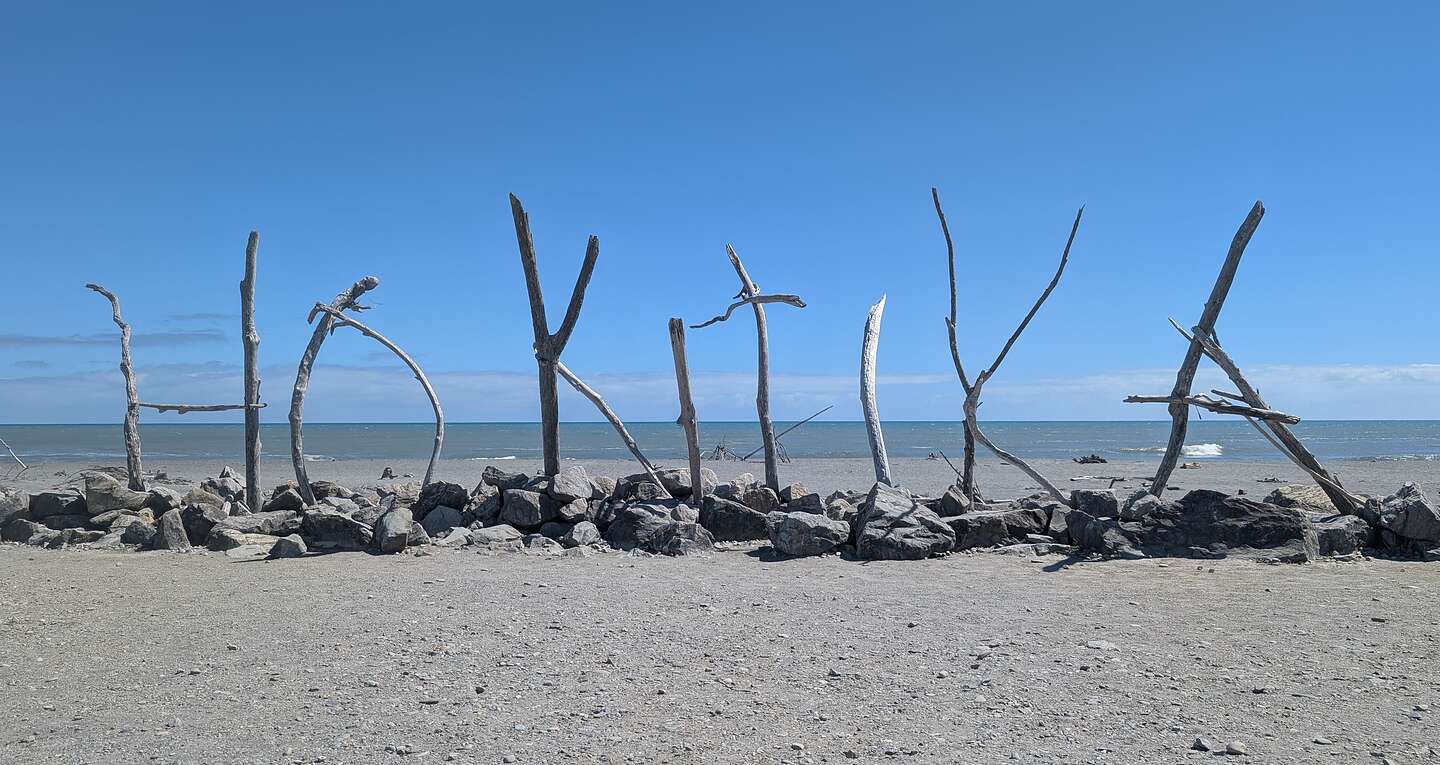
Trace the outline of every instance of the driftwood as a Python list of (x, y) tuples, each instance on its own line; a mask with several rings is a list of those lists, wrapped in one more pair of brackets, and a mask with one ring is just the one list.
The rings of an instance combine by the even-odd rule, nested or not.
[[(1209, 397), (1203, 394), (1185, 396), (1181, 402), (1219, 414), (1231, 414), (1259, 420), (1280, 422), (1287, 424), (1297, 424), (1301, 421), (1299, 417), (1275, 410), (1255, 407), (1244, 404), (1235, 404)], [(1175, 399), (1170, 396), (1146, 395), (1132, 395), (1124, 399), (1124, 403), (1174, 403)]]
[[(938, 188), (931, 187), (932, 199), (946, 244), (947, 251), (950, 303), (950, 311), (946, 321), (952, 361), (963, 390), (967, 396), (972, 392), (972, 386), (965, 371), (958, 351), (957, 336), (957, 286), (954, 244), (938, 194)], [(975, 491), (974, 473), (975, 467), (975, 438), (968, 418), (964, 423), (963, 471), (959, 471), (961, 492), (968, 498), (973, 498)]]
[(891, 473), (876, 400), (876, 367), (880, 329), (886, 299), (883, 294), (879, 301), (870, 308), (864, 330), (862, 341), (860, 396), (877, 483), (894, 485)]
[(21, 468), (15, 477), (17, 478), (29, 469), (29, 466), (18, 456), (10, 445), (2, 438), (0, 438), (0, 446), (4, 447), (10, 456)]
[(684, 428), (687, 444), (690, 482), (692, 489), (690, 505), (698, 509), (702, 506), (704, 491), (697, 419), (691, 392), (685, 344), (685, 325), (680, 318), (670, 318), (669, 329), (680, 407), (680, 415), (676, 422)]
[[(1150, 487), (1151, 492), (1157, 496), (1162, 496), (1183, 448), (1188, 425), (1189, 404), (1184, 400), (1190, 393), (1202, 352), (1199, 342), (1192, 339), (1177, 375), (1168, 409), (1172, 419), (1172, 428), (1165, 452)], [(1264, 206), (1257, 200), (1234, 236), (1223, 265), (1205, 305), (1197, 328), (1198, 334), (1213, 335), (1214, 327), (1234, 279), (1243, 253), (1264, 215)]]
[[(314, 330), (300, 361), (293, 390), (289, 419), (291, 430), (291, 456), (298, 485), (297, 489), (308, 505), (316, 502), (306, 471), (303, 444), (303, 407), (314, 362), (326, 337), (334, 330), (334, 316), (312, 308), (306, 322), (315, 322), (317, 314), (322, 314)], [(378, 286), (379, 280), (372, 276), (366, 276), (354, 283), (351, 287), (337, 295), (329, 306), (336, 311), (350, 310), (355, 311), (366, 310), (357, 301), (363, 295)]]
[(119, 367), (125, 382), (127, 401), (126, 414), (123, 427), (124, 441), (127, 458), (127, 475), (129, 489), (143, 492), (141, 444), (138, 428), (140, 407), (131, 360), (130, 350), (131, 328), (123, 319), (119, 300), (112, 292), (97, 284), (90, 283), (85, 286), (107, 298), (111, 304), (113, 321), (119, 327), (121, 334), (121, 359)]
[(182, 415), (194, 412), (210, 412), (244, 410), (250, 411), (265, 408), (266, 405), (262, 403), (251, 406), (244, 404), (220, 404), (206, 405), (157, 403), (139, 402), (136, 406), (152, 409), (162, 413), (172, 411)]
[(610, 423), (652, 482), (657, 487), (664, 497), (671, 497), (659, 478), (653, 465), (645, 456), (623, 422), (608, 405), (600, 394), (578, 377), (561, 362), (557, 360), (555, 366), (557, 372), (578, 392), (592, 402), (600, 412)]
[(589, 236), (586, 253), (563, 320), (558, 330), (550, 333), (528, 215), (517, 197), (511, 193), (510, 200), (521, 260), (525, 276), (534, 332), (534, 349), (538, 367), (540, 403), (545, 474), (553, 477), (560, 469), (558, 427), (559, 422), (556, 365), (574, 329), (599, 252), (598, 237)]
[[(1054, 498), (1064, 504), (1069, 505), (1071, 500), (1055, 485), (1022, 459), (996, 446), (978, 426), (977, 413), (984, 384), (992, 378), (1025, 329), (1057, 286), (1068, 263), (1068, 257), (1083, 215), (1083, 205), (1077, 212), (1061, 256), (1056, 272), (1046, 287), (1008, 339), (992, 363), (972, 381), (968, 379), (961, 361), (956, 338), (956, 291), (953, 246), (936, 189), (932, 188), (932, 197), (945, 234), (949, 256), (952, 314), (947, 323), (952, 360), (966, 394), (964, 405), (967, 438), (972, 437), (988, 448), (999, 457), (1022, 471)], [(973, 451), (967, 444), (966, 465), (966, 476), (962, 476), (962, 489), (972, 504), (975, 500), (973, 476)]]
[[(797, 422), (779, 433), (775, 435), (775, 443), (780, 444), (779, 440), (789, 433), (804, 425), (833, 408), (833, 405), (828, 405), (815, 413)], [(758, 447), (739, 459), (742, 461), (746, 461), (762, 450), (764, 446)]]
[(740, 281), (741, 289), (736, 296), (740, 300), (730, 305), (723, 314), (693, 328), (701, 328), (727, 319), (736, 308), (746, 304), (751, 306), (755, 317), (758, 347), (756, 404), (762, 442), (761, 448), (765, 455), (765, 485), (775, 491), (779, 492), (778, 456), (779, 450), (770, 413), (768, 325), (764, 307), (764, 303), (781, 303), (800, 308), (806, 307), (804, 301), (797, 296), (788, 294), (762, 295), (758, 287), (749, 275), (733, 246), (726, 244), (727, 255)]
[(366, 325), (351, 317), (345, 315), (338, 310), (317, 302), (314, 309), (333, 318), (333, 328), (353, 328), (362, 334), (375, 340), (395, 354), (411, 371), (424, 390), (432, 406), (436, 421), (435, 434), (431, 456), (422, 483), (422, 488), (431, 482), (442, 450), (444, 438), (444, 415), (439, 399), (428, 379), (415, 361), (395, 343)]
[(254, 308), (257, 266), (258, 232), (251, 231), (246, 245), (244, 277), (240, 283), (241, 335), (243, 345), (245, 470), (246, 504), (252, 511), (259, 511), (261, 501), (259, 473), (261, 453), (260, 428), (260, 378), (258, 368), (259, 335), (256, 326)]

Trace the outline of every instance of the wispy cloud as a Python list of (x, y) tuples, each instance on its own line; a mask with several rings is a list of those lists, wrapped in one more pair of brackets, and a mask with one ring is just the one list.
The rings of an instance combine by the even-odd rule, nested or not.
[[(0, 333), (0, 348), (83, 347), (118, 345), (118, 333), (102, 333), (62, 335), (35, 335)], [(188, 346), (222, 342), (226, 340), (226, 334), (218, 330), (208, 329), (204, 330), (185, 330), (162, 332), (149, 332), (133, 333), (131, 342), (133, 347), (171, 347)]]
[(15, 367), (26, 369), (44, 369), (51, 366), (49, 362), (41, 360), (20, 360), (13, 363)]
[(168, 314), (165, 319), (172, 322), (207, 322), (230, 321), (238, 321), (239, 313), (211, 312), (197, 312), (195, 313), (180, 313)]

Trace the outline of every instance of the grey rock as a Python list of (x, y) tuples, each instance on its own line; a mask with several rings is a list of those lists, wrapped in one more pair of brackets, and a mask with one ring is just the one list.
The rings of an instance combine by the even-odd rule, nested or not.
[(158, 532), (156, 525), (142, 518), (134, 517), (135, 519), (123, 525), (117, 523), (111, 525), (112, 533), (119, 527), (119, 538), (122, 543), (145, 547), (154, 546)]
[(0, 537), (6, 541), (27, 543), (36, 538), (43, 538), (45, 542), (56, 536), (57, 532), (27, 518), (14, 517), (0, 531)]
[(807, 493), (795, 497), (785, 505), (786, 512), (809, 512), (819, 514), (823, 514), (825, 510), (825, 505), (821, 496), (817, 493)]
[(482, 473), (482, 482), (499, 490), (518, 489), (524, 488), (530, 480), (529, 476), (523, 473), (511, 473), (494, 466), (486, 466)]
[(63, 515), (51, 515), (43, 518), (39, 521), (49, 528), (58, 530), (72, 528), (83, 528), (89, 525), (91, 520), (89, 516), (83, 514), (79, 515), (61, 514)]
[(89, 518), (83, 495), (71, 490), (39, 491), (28, 496), (28, 512), (30, 519), (38, 521), (47, 517), (59, 515), (84, 515)]
[(430, 537), (420, 524), (416, 523), (412, 523), (409, 535), (406, 543), (410, 547), (430, 545), (432, 541)]
[(651, 541), (650, 550), (657, 554), (672, 556), (680, 556), (698, 554), (713, 551), (715, 540), (707, 529), (695, 522), (672, 521), (660, 530)]
[(310, 482), (311, 491), (317, 500), (322, 502), (328, 499), (352, 499), (356, 494), (350, 489), (328, 480), (318, 480)]
[(193, 504), (184, 506), (180, 511), (188, 539), (194, 540), (205, 540), (215, 524), (225, 520), (229, 517), (223, 506), (219, 507), (204, 505)]
[(845, 522), (833, 519), (825, 515), (805, 512), (777, 512), (770, 513), (767, 517), (768, 534), (772, 547), (781, 554), (800, 557), (828, 553), (847, 542), (851, 535), (851, 528)]
[(971, 509), (969, 501), (959, 486), (951, 485), (940, 498), (940, 508), (938, 512), (942, 517), (953, 517), (962, 515)]
[(16, 493), (14, 494), (0, 494), (0, 528), (2, 528), (12, 520), (16, 518), (28, 518), (29, 508), (29, 495)]
[(613, 496), (618, 486), (616, 479), (604, 476), (591, 476), (592, 488), (591, 500), (602, 500)]
[(545, 513), (555, 521), (565, 523), (575, 523), (589, 518), (589, 499), (576, 499), (569, 502), (562, 502), (547, 496), (542, 496), (542, 503), (546, 504)]
[(1094, 518), (1119, 518), (1119, 503), (1113, 491), (1109, 490), (1083, 489), (1074, 489), (1071, 494), (1071, 504), (1074, 508), (1082, 511)]
[(205, 540), (205, 546), (209, 549), (215, 551), (229, 551), (243, 548), (260, 555), (264, 554), (274, 545), (275, 537), (264, 534), (247, 533), (216, 525)]
[(1425, 491), (1414, 483), (1407, 483), (1394, 494), (1387, 497), (1382, 501), (1379, 522), (1380, 528), (1400, 538), (1402, 546), (1417, 550), (1434, 548), (1440, 541), (1440, 513)]
[(231, 516), (215, 523), (218, 526), (233, 529), (242, 533), (281, 536), (299, 532), (302, 526), (301, 514), (289, 511), (270, 511), (241, 516)]
[(552, 521), (544, 524), (539, 528), (537, 533), (552, 539), (558, 540), (574, 526), (574, 523), (557, 521)]
[(461, 510), (448, 506), (441, 505), (433, 508), (418, 521), (432, 539), (440, 537), (451, 528), (468, 526), (468, 524)]
[(200, 484), (200, 488), (205, 491), (227, 500), (232, 500), (243, 496), (244, 486), (242, 482), (235, 477), (223, 476), (219, 478), (207, 479)]
[(767, 516), (738, 502), (722, 498), (718, 494), (704, 496), (699, 515), (699, 523), (710, 531), (716, 541), (745, 541), (767, 539), (769, 535)]
[(855, 532), (856, 550), (860, 557), (868, 559), (909, 560), (921, 559), (951, 550), (955, 543), (955, 532), (934, 512), (921, 506), (907, 493), (900, 489), (877, 482), (871, 489), (856, 521), (857, 527)]
[[(426, 485), (421, 489), (418, 497), (411, 507), (415, 520), (424, 524), (428, 515), (435, 509), (442, 507), (461, 509), (465, 508), (469, 502), (470, 494), (463, 486), (453, 483), (435, 481)], [(434, 529), (426, 525), (426, 530), (434, 536)]]
[(186, 533), (183, 517), (180, 510), (173, 509), (161, 515), (157, 523), (157, 533), (152, 542), (156, 548), (177, 551), (187, 551), (191, 549), (191, 543)]
[(503, 497), (500, 489), (482, 482), (473, 491), (465, 510), (475, 519), (475, 523), (481, 526), (492, 526), (500, 522), (499, 518), (502, 508)]
[(300, 534), (310, 546), (320, 549), (349, 550), (364, 550), (370, 547), (373, 540), (373, 527), (356, 521), (344, 514), (329, 508), (315, 507), (306, 510), (301, 517), (301, 529)]
[(942, 518), (955, 532), (956, 540), (953, 550), (995, 547), (1009, 541), (1010, 537), (1004, 522), (1001, 511), (976, 511)]
[(566, 504), (579, 500), (588, 500), (594, 491), (594, 487), (591, 480), (584, 467), (576, 465), (567, 467), (562, 470), (552, 479), (548, 491), (549, 496), (562, 504)]
[(625, 504), (615, 508), (614, 517), (604, 532), (604, 539), (613, 547), (620, 550), (651, 549), (651, 543), (664, 527), (673, 521), (698, 522), (698, 514), (688, 506), (675, 500), (659, 500), (649, 502)]
[(109, 511), (138, 510), (143, 507), (150, 496), (149, 492), (131, 490), (113, 477), (103, 473), (93, 472), (85, 474), (85, 494), (86, 512), (93, 517)]
[(321, 505), (327, 506), (354, 517), (357, 511), (361, 510), (361, 506), (351, 499), (334, 496), (328, 496), (319, 500)]
[[(374, 530), (375, 541), (380, 552), (388, 554), (401, 552), (409, 545), (412, 528), (415, 524), (411, 510), (406, 507), (395, 507), (381, 515), (375, 523)], [(426, 530), (427, 541), (429, 536)]]
[(297, 512), (305, 508), (305, 501), (296, 488), (288, 488), (275, 495), (262, 506), (262, 512)]
[(193, 488), (182, 497), (180, 502), (174, 507), (182, 507), (189, 504), (193, 504), (212, 505), (218, 507), (224, 506), (226, 500), (217, 495), (199, 488)]
[(468, 544), (473, 540), (469, 529), (461, 527), (454, 527), (445, 532), (444, 534), (436, 536), (432, 541), (436, 546), (460, 547)]
[(742, 503), (759, 513), (767, 514), (781, 509), (779, 496), (767, 486), (753, 486), (745, 490), (742, 496)]
[(1152, 494), (1147, 490), (1140, 490), (1127, 497), (1120, 507), (1119, 518), (1124, 521), (1140, 521), (1169, 501), (1163, 500)]
[(503, 522), (519, 528), (537, 528), (544, 523), (554, 519), (557, 507), (542, 501), (542, 495), (533, 491), (518, 489), (508, 489), (503, 492), (503, 503), (499, 518)]
[(267, 556), (274, 558), (296, 558), (304, 556), (308, 552), (308, 548), (303, 538), (296, 534), (292, 534), (276, 539)]
[(781, 502), (787, 505), (795, 501), (795, 499), (810, 493), (803, 483), (795, 482), (782, 487), (778, 493), (778, 496)]
[(1264, 502), (1282, 507), (1296, 508), (1306, 511), (1330, 516), (1339, 514), (1332, 501), (1318, 485), (1312, 483), (1301, 485), (1285, 485), (1275, 488), (1264, 498)]
[(591, 545), (601, 541), (601, 534), (595, 524), (589, 521), (581, 521), (571, 526), (558, 540), (564, 548), (572, 548)]
[[(657, 476), (661, 481), (665, 489), (676, 499), (690, 496), (692, 492), (691, 483), (691, 477), (688, 469), (671, 469), (657, 471)], [(707, 493), (713, 492), (714, 488), (719, 484), (718, 476), (709, 467), (701, 467), (702, 488)]]
[(1137, 536), (1132, 527), (1123, 526), (1120, 520), (1113, 518), (1096, 518), (1081, 510), (1071, 509), (1064, 513), (1065, 525), (1070, 541), (1078, 548), (1108, 557), (1133, 559), (1146, 557), (1139, 549)]
[(507, 524), (498, 525), (471, 530), (471, 541), (476, 544), (496, 544), (517, 541), (525, 535), (517, 529)]
[(1316, 531), (1319, 551), (1319, 555), (1348, 555), (1376, 545), (1377, 539), (1377, 532), (1368, 522), (1356, 516), (1348, 515), (1325, 515), (1307, 514)]
[(171, 509), (177, 509), (184, 505), (184, 495), (172, 488), (163, 486), (154, 486), (150, 490), (144, 507), (151, 509), (155, 512), (162, 514)]
[(1301, 510), (1270, 505), (1245, 498), (1208, 490), (1189, 491), (1178, 503), (1166, 503), (1150, 513), (1137, 525), (1142, 549), (1148, 552), (1157, 549), (1165, 554), (1184, 555), (1199, 547), (1216, 554), (1250, 554), (1262, 551), (1265, 558), (1292, 561), (1312, 560), (1319, 555), (1318, 540), (1315, 530)]

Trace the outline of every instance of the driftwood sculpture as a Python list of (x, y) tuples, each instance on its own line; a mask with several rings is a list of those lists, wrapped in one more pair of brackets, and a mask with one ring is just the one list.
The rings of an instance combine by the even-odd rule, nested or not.
[(664, 497), (670, 497), (659, 478), (652, 463), (646, 458), (622, 421), (607, 404), (598, 392), (585, 383), (561, 362), (557, 361), (555, 365), (557, 372), (578, 392), (590, 400), (610, 423), (652, 482), (659, 490)]
[(338, 310), (317, 302), (311, 314), (311, 319), (319, 312), (329, 315), (333, 320), (333, 327), (337, 329), (347, 327), (355, 329), (362, 334), (375, 340), (395, 354), (410, 370), (426, 394), (432, 406), (436, 422), (432, 453), (422, 483), (422, 488), (431, 482), (443, 445), (445, 428), (443, 411), (439, 400), (430, 382), (416, 362), (396, 344), (383, 335), (355, 319), (343, 314)]
[(527, 214), (518, 198), (512, 193), (510, 199), (521, 260), (526, 280), (534, 334), (534, 348), (538, 367), (540, 403), (545, 474), (552, 477), (560, 471), (558, 432), (559, 417), (556, 372), (560, 357), (574, 329), (599, 252), (598, 237), (589, 236), (586, 253), (563, 320), (558, 330), (550, 334), (536, 258), (536, 254)]
[(869, 311), (863, 334), (861, 361), (860, 396), (877, 482), (889, 485), (893, 483), (876, 400), (876, 368), (880, 328), (886, 299), (884, 295)]
[[(1061, 256), (1060, 262), (1052, 279), (1006, 342), (992, 364), (971, 381), (964, 370), (956, 339), (955, 315), (957, 301), (953, 246), (936, 189), (932, 187), (932, 197), (944, 231), (949, 253), (951, 300), (951, 316), (947, 321), (952, 360), (966, 396), (964, 406), (966, 435), (978, 441), (1003, 460), (1015, 466), (1040, 485), (1047, 493), (1063, 504), (1070, 504), (1070, 498), (1055, 485), (1022, 459), (996, 446), (978, 426), (977, 413), (984, 384), (992, 378), (1020, 336), (1058, 284), (1068, 262), (1068, 257), (1084, 211), (1083, 205), (1077, 212)], [(975, 498), (973, 475), (973, 449), (967, 444), (965, 475), (962, 475), (962, 490), (973, 504)]]
[(261, 453), (260, 428), (260, 379), (258, 369), (258, 350), (260, 339), (256, 328), (254, 307), (258, 248), (258, 232), (252, 231), (249, 235), (246, 248), (244, 277), (240, 283), (241, 321), (241, 334), (243, 347), (245, 459), (246, 506), (256, 512), (261, 504), (259, 469)]
[(131, 490), (143, 491), (141, 444), (138, 428), (140, 406), (130, 353), (131, 328), (123, 318), (118, 298), (112, 292), (97, 284), (91, 283), (84, 286), (108, 299), (112, 308), (113, 321), (120, 328), (121, 358), (119, 367), (125, 382), (127, 403), (123, 429), (124, 444), (126, 449), (128, 486)]
[(699, 445), (698, 424), (691, 391), (685, 344), (685, 324), (678, 318), (670, 318), (669, 329), (681, 412), (677, 421), (683, 428), (686, 435), (690, 481), (692, 489), (691, 503), (694, 508), (700, 508), (704, 497), (704, 484), (701, 469), (701, 455)]
[(781, 303), (800, 308), (806, 307), (804, 301), (796, 295), (781, 294), (763, 295), (750, 277), (738, 255), (732, 246), (726, 245), (727, 255), (740, 280), (741, 290), (736, 296), (738, 300), (730, 305), (724, 313), (691, 328), (702, 328), (728, 319), (735, 309), (746, 304), (751, 305), (755, 318), (758, 344), (757, 381), (756, 404), (762, 439), (762, 448), (765, 454), (765, 481), (767, 486), (776, 492), (780, 491), (777, 458), (777, 439), (770, 413), (769, 400), (769, 362), (768, 329), (764, 303)]
[[(326, 337), (333, 331), (335, 321), (334, 313), (312, 310), (307, 321), (314, 322), (318, 313), (320, 317), (300, 361), (292, 396), (289, 418), (291, 430), (291, 455), (299, 492), (308, 505), (316, 502), (306, 471), (303, 444), (303, 407), (314, 362)], [(379, 280), (372, 276), (366, 276), (354, 283), (351, 287), (337, 295), (328, 306), (336, 312), (367, 310), (357, 302), (361, 296), (378, 286)]]

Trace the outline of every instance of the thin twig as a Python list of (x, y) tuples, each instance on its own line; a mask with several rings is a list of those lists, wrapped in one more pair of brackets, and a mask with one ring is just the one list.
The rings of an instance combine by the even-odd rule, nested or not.
[[(829, 405), (806, 418), (797, 422), (796, 423), (775, 436), (776, 442), (782, 437), (828, 411), (833, 408), (833, 405)], [(764, 447), (758, 447), (739, 459), (745, 461), (760, 451)]]
[(768, 294), (747, 296), (729, 305), (725, 312), (699, 324), (690, 325), (690, 329), (700, 329), (727, 320), (737, 308), (747, 305), (782, 303), (799, 308), (807, 307), (805, 303), (798, 295), (784, 294)]

